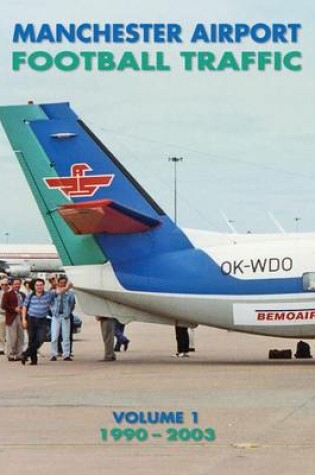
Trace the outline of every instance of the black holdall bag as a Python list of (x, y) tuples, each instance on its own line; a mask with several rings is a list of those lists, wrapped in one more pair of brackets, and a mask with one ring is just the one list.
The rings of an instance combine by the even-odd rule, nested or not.
[(289, 349), (284, 349), (280, 350), (276, 349), (271, 349), (269, 352), (269, 359), (291, 359), (292, 357), (292, 351)]

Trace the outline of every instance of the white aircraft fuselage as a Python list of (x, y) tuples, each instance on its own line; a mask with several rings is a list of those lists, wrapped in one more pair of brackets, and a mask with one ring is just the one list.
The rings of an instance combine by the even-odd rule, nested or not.
[(287, 279), (300, 279), (302, 284), (304, 275), (304, 291), (299, 293), (250, 294), (240, 295), (235, 294), (227, 295), (218, 294), (204, 295), (126, 291), (119, 282), (110, 263), (104, 265), (71, 267), (67, 268), (67, 272), (77, 289), (82, 307), (89, 313), (106, 316), (111, 315), (126, 321), (137, 320), (159, 323), (170, 323), (181, 322), (211, 326), (224, 329), (264, 335), (287, 337), (315, 338), (315, 233), (279, 234), (225, 234), (194, 230), (184, 230), (195, 247), (200, 248), (216, 262), (224, 278), (230, 276), (243, 281)]

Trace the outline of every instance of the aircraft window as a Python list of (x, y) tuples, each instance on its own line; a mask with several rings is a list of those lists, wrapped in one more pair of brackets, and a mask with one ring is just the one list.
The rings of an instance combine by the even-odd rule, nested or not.
[(302, 277), (303, 281), (303, 290), (306, 291), (310, 291), (315, 292), (315, 272), (307, 272), (309, 273), (304, 273)]

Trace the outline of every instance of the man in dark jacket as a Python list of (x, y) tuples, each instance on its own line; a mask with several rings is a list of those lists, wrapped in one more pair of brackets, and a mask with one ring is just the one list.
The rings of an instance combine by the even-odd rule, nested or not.
[(2, 300), (2, 307), (5, 312), (7, 352), (7, 357), (9, 361), (16, 361), (20, 360), (24, 344), (24, 332), (22, 328), (20, 318), (22, 306), (25, 296), (20, 290), (21, 284), (21, 279), (14, 279), (13, 281), (11, 290), (5, 293), (4, 294)]

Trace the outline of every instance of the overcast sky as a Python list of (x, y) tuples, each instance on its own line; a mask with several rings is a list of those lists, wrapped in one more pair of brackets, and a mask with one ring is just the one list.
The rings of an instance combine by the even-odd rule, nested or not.
[[(219, 0), (182, 1), (173, 6), (170, 1), (132, 0), (88, 0), (53, 0), (2, 0), (0, 8), (1, 18), (0, 104), (22, 104), (31, 99), (36, 103), (70, 101), (73, 108), (141, 183), (167, 213), (173, 215), (173, 166), (167, 161), (170, 156), (184, 157), (184, 161), (178, 165), (178, 221), (182, 226), (229, 232), (221, 211), (232, 221), (239, 232), (270, 232), (278, 230), (267, 212), (272, 213), (286, 231), (315, 231), (315, 106), (314, 1), (301, 0), (293, 6), (285, 0)], [(50, 23), (60, 22), (125, 23), (167, 23), (176, 22), (183, 26), (183, 40), (187, 39), (196, 23), (302, 23), (302, 28), (299, 44), (275, 47), (281, 51), (300, 50), (303, 54), (303, 70), (299, 72), (186, 72), (182, 70), (178, 55), (180, 51), (193, 49), (187, 40), (181, 45), (158, 45), (173, 69), (169, 72), (86, 72), (82, 69), (69, 73), (54, 71), (39, 73), (26, 68), (19, 72), (11, 72), (11, 50), (45, 49), (52, 52), (58, 49), (87, 50), (106, 49), (114, 52), (117, 58), (126, 50), (134, 51), (137, 56), (141, 50), (155, 52), (155, 45), (82, 45), (34, 46), (12, 45), (12, 34), (15, 22)], [(0, 129), (0, 185), (1, 193), (0, 224), (0, 242), (5, 242), (5, 234), (9, 233), (9, 242), (49, 242), (49, 237), (4, 133)], [(197, 49), (219, 53), (225, 50), (259, 50), (252, 41), (239, 46), (199, 45)], [(269, 42), (263, 49), (276, 49)]]

